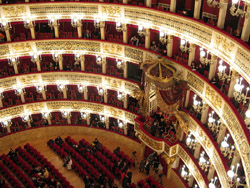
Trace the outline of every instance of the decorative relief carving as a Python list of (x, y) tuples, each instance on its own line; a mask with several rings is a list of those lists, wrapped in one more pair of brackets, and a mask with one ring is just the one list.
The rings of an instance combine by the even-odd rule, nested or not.
[(115, 108), (106, 106), (105, 109), (105, 113), (107, 113), (113, 116), (114, 116), (122, 118), (123, 116), (123, 111)]
[(129, 47), (125, 47), (125, 57), (138, 60), (138, 61), (142, 62), (143, 60), (143, 51), (141, 50)]
[(103, 52), (105, 53), (109, 53), (117, 55), (122, 55), (122, 47), (120, 45), (112, 44), (104, 44), (103, 47)]
[(196, 90), (200, 93), (203, 93), (204, 86), (204, 82), (197, 76), (196, 76), (190, 72), (188, 72), (187, 77), (188, 84), (190, 85)]
[(2, 91), (12, 89), (12, 86), (17, 84), (16, 79), (15, 77), (10, 77), (12, 78), (8, 78), (0, 79), (0, 83), (1, 89)]
[(0, 46), (0, 56), (8, 55), (10, 53), (8, 45), (3, 45), (5, 44), (1, 45)]
[(0, 111), (0, 119), (4, 119), (10, 117), (12, 117), (21, 116), (19, 115), (24, 113), (24, 109), (23, 106), (16, 106), (14, 107), (3, 109)]
[(29, 52), (33, 51), (32, 50), (32, 48), (30, 44), (31, 43), (14, 43), (16, 44), (12, 44), (11, 46), (13, 50), (14, 53)]
[(138, 116), (134, 114), (129, 112), (125, 111), (125, 118), (127, 121), (134, 122), (134, 121), (137, 117)]
[(2, 8), (4, 12), (4, 16), (7, 17), (14, 17), (23, 16), (27, 14), (25, 6), (7, 6), (9, 7), (4, 7)]
[(116, 17), (121, 16), (121, 10), (119, 6), (102, 6), (102, 13), (108, 15), (106, 16), (110, 16), (114, 17), (114, 16)]
[(45, 109), (46, 105), (46, 103), (37, 103), (33, 104), (29, 104), (25, 105), (25, 107), (26, 111), (31, 112), (41, 111)]
[(222, 36), (223, 35), (216, 34), (215, 37), (215, 42), (213, 47), (218, 50), (224, 55), (230, 59), (232, 59), (232, 57), (233, 49), (235, 48), (235, 44), (227, 38)]
[(207, 84), (205, 95), (205, 97), (211, 101), (218, 110), (220, 110), (222, 105), (222, 100), (220, 96), (213, 88), (208, 85)]
[(35, 83), (39, 83), (39, 75), (35, 74), (30, 75), (22, 76), (17, 78), (21, 84), (28, 85), (34, 84)]
[(54, 4), (44, 5), (36, 5), (37, 3), (35, 5), (31, 5), (30, 8), (30, 13), (36, 15), (44, 15), (55, 14), (59, 14), (70, 15), (74, 13), (74, 14), (78, 14), (89, 15), (98, 14), (98, 6), (94, 5), (86, 4), (80, 4), (74, 5), (76, 4), (64, 5), (58, 5)]
[(68, 50), (85, 51), (100, 52), (100, 43), (98, 42), (93, 42), (75, 41), (70, 41), (64, 40), (62, 41), (56, 41), (40, 42), (36, 42), (36, 46), (38, 51), (48, 51), (57, 50), (59, 51)]
[(107, 84), (114, 88), (120, 88), (122, 84), (122, 81), (120, 80), (107, 77), (105, 77), (105, 80)]
[[(244, 72), (245, 72), (245, 74), (249, 76), (250, 74), (250, 64), (249, 66), (250, 59), (250, 55), (248, 50), (245, 50), (239, 47), (238, 48), (237, 52), (236, 54), (234, 63)], [(249, 82), (250, 82), (249, 78), (248, 81)]]
[(140, 138), (143, 142), (155, 150), (162, 150), (162, 144), (158, 142), (157, 142), (143, 133), (141, 133)]

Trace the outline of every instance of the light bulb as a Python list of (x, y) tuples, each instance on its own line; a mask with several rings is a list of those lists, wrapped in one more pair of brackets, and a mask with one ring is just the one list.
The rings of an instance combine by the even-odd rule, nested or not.
[(232, 0), (232, 4), (234, 4), (238, 3), (239, 0)]
[(250, 110), (248, 109), (245, 114), (247, 118), (250, 118)]
[(205, 57), (206, 53), (203, 49), (201, 52), (200, 50), (200, 55), (201, 57)]
[(186, 44), (186, 40), (185, 39), (181, 39), (181, 45), (185, 45)]

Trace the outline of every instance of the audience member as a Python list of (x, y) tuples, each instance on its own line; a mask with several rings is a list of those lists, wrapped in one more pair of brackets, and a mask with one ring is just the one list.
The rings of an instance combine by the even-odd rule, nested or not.
[(138, 46), (139, 44), (139, 39), (135, 36), (133, 36), (130, 40), (132, 43), (132, 45)]

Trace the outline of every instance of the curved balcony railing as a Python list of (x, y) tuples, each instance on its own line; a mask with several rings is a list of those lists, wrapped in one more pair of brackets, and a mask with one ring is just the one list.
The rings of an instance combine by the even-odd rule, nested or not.
[(15, 86), (24, 88), (27, 87), (41, 85), (41, 84), (48, 85), (55, 85), (59, 82), (67, 82), (67, 85), (73, 85), (82, 84), (86, 86), (95, 86), (104, 87), (107, 89), (117, 90), (118, 89), (123, 91), (127, 94), (132, 95), (134, 91), (138, 90), (140, 85), (138, 82), (131, 81), (127, 79), (123, 78), (119, 78), (103, 74), (90, 73), (82, 72), (69, 72), (63, 71), (58, 71), (54, 72), (43, 72), (33, 73), (21, 75), (15, 75), (8, 77), (0, 79), (1, 92), (15, 89)]
[[(179, 72), (179, 78), (187, 80), (190, 87), (193, 90), (204, 99), (206, 103), (210, 105), (222, 119), (225, 125), (226, 125), (236, 144), (236, 147), (240, 153), (242, 160), (245, 172), (248, 172), (248, 167), (249, 159), (245, 153), (245, 151), (248, 151), (249, 141), (249, 132), (246, 127), (242, 118), (236, 109), (229, 100), (219, 89), (212, 85), (208, 83), (208, 80), (202, 79), (200, 74), (192, 71), (188, 66), (179, 63), (167, 57), (167, 58), (176, 68)], [(145, 61), (148, 59), (156, 59), (158, 54), (149, 51), (149, 50), (137, 48), (127, 45), (121, 45), (116, 44), (116, 47), (121, 46), (121, 50), (120, 54), (122, 54), (126, 57), (134, 60), (141, 61)], [(65, 47), (68, 43), (73, 44), (75, 40), (67, 40), (69, 41), (61, 40), (52, 40), (46, 45), (50, 44), (55, 47), (58, 41), (60, 43), (59, 47), (66, 51)], [(107, 43), (98, 41), (84, 40), (84, 42), (88, 41), (88, 44), (91, 46), (91, 44), (99, 46), (97, 51), (101, 52), (101, 45), (105, 44), (112, 45)], [(74, 46), (76, 47), (68, 49), (72, 54), (74, 49), (83, 50), (81, 47)], [(46, 49), (43, 49), (43, 45), (38, 49), (41, 53), (46, 52)], [(27, 54), (30, 49), (28, 50), (20, 51), (23, 55)], [(54, 48), (49, 46), (47, 50), (51, 51)], [(96, 51), (92, 47), (88, 50)], [(29, 41), (37, 45), (37, 42)], [(185, 72), (181, 71), (185, 67)], [(242, 141), (242, 136), (244, 137)], [(41, 41), (37, 41), (38, 43)], [(34, 48), (37, 49), (37, 47)]]
[(111, 105), (102, 103), (94, 102), (79, 100), (49, 100), (47, 101), (36, 102), (30, 103), (26, 103), (18, 105), (12, 107), (2, 108), (0, 111), (0, 118), (1, 120), (10, 119), (21, 116), (26, 115), (37, 113), (46, 112), (65, 110), (75, 111), (79, 111), (91, 113), (104, 114), (110, 117), (112, 117), (134, 124), (134, 119), (138, 117), (138, 114), (132, 112), (123, 108), (118, 107)]
[[(250, 83), (250, 79), (249, 46), (246, 45), (237, 40), (218, 28), (212, 27), (198, 20), (192, 18), (184, 17), (174, 13), (156, 10), (149, 8), (136, 7), (136, 6), (108, 4), (102, 3), (82, 3), (76, 2), (66, 3), (61, 2), (57, 3), (35, 3), (7, 5), (0, 5), (0, 11), (7, 22), (22, 21), (24, 17), (32, 17), (36, 20), (47, 20), (49, 15), (55, 15), (60, 13), (64, 19), (71, 19), (71, 14), (77, 13), (78, 14), (85, 15), (84, 19), (96, 19), (98, 14), (102, 21), (112, 21), (119, 19), (125, 20), (129, 24), (138, 24), (148, 25), (148, 27), (159, 30), (170, 30), (172, 35), (179, 36), (195, 43), (196, 44), (205, 48), (225, 61), (229, 63), (232, 68), (238, 72)], [(2, 47), (2, 50), (9, 50), (5, 47)]]
[(154, 137), (146, 131), (143, 127), (143, 122), (141, 122), (140, 117), (139, 117), (135, 119), (135, 130), (137, 133), (140, 140), (149, 147), (155, 151), (162, 153), (165, 153), (167, 156), (172, 157), (176, 155), (178, 155), (183, 161), (189, 169), (193, 169), (190, 172), (196, 180), (199, 185), (199, 187), (207, 187), (208, 183), (208, 182), (207, 178), (203, 172), (200, 168), (197, 162), (194, 158), (194, 156), (190, 154), (186, 148), (178, 141), (177, 142), (173, 144), (169, 142), (165, 139), (161, 139)]
[(195, 140), (199, 142), (202, 146), (206, 153), (208, 155), (211, 162), (214, 166), (218, 176), (220, 180), (220, 182), (226, 182), (227, 172), (230, 168), (228, 166), (219, 148), (218, 147), (218, 143), (214, 141), (211, 135), (200, 122), (194, 117), (190, 114), (188, 112), (185, 108), (184, 111), (185, 113), (182, 114), (188, 122), (187, 124), (183, 124), (182, 130), (188, 135), (189, 131), (190, 132), (195, 136)]

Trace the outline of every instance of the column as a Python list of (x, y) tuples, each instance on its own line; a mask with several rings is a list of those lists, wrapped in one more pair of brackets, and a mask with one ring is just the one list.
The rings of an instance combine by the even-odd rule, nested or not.
[(197, 159), (201, 156), (200, 155), (201, 143), (200, 145), (197, 141), (196, 143), (196, 146), (194, 152), (194, 158)]
[(226, 126), (222, 124), (220, 126), (219, 134), (218, 132), (217, 138), (217, 142), (218, 144), (222, 142), (225, 136), (226, 130)]
[(229, 98), (233, 97), (234, 87), (234, 86), (236, 83), (236, 81), (239, 77), (239, 75), (236, 71), (232, 70), (231, 80), (230, 83), (228, 92), (228, 96)]
[(184, 105), (185, 108), (188, 107), (189, 99), (190, 94), (190, 90), (187, 90), (185, 101), (185, 107)]
[(68, 112), (67, 117), (67, 123), (70, 124), (71, 124), (71, 114), (72, 113)]
[(77, 28), (78, 38), (82, 38), (82, 28), (81, 19), (80, 19), (78, 20), (77, 21)]
[(127, 34), (128, 36), (127, 31), (127, 24), (122, 24), (123, 32), (123, 43), (127, 44), (128, 42), (128, 37)]
[(203, 108), (201, 112), (201, 122), (202, 124), (206, 124), (207, 123), (208, 113), (209, 106), (207, 104), (203, 104)]
[(171, 12), (175, 13), (176, 11), (176, 4), (177, 0), (170, 0), (170, 12)]
[(105, 21), (100, 21), (100, 25), (101, 39), (104, 40), (105, 40)]
[(191, 43), (190, 42), (189, 55), (188, 62), (188, 66), (191, 66), (192, 61), (194, 61), (195, 57), (196, 45)]
[(146, 5), (147, 7), (151, 7), (152, 5), (152, 0), (146, 0)]
[(59, 68), (59, 70), (63, 70), (63, 59), (62, 54), (58, 54)]
[(168, 57), (172, 57), (173, 45), (173, 36), (172, 35), (168, 35), (167, 51), (167, 55)]
[(5, 127), (7, 128), (7, 132), (10, 133), (11, 133), (11, 129), (10, 128), (11, 124), (9, 124)]
[(235, 169), (237, 167), (237, 163), (239, 163), (241, 158), (240, 157), (239, 153), (238, 153), (236, 149), (234, 152), (234, 155), (232, 161), (231, 166), (235, 166)]
[(24, 90), (23, 88), (20, 95), (21, 97), (21, 102), (24, 103), (25, 103), (24, 93), (23, 90)]
[(87, 113), (86, 114), (87, 118), (86, 116), (87, 125), (91, 126), (90, 125), (90, 115), (91, 114)]
[(242, 30), (241, 39), (245, 42), (247, 42), (249, 40), (250, 32), (250, 28), (249, 30), (250, 26), (250, 5), (248, 5), (247, 8), (247, 14), (246, 12), (245, 17), (244, 24)]
[(218, 17), (217, 26), (218, 27), (221, 29), (225, 28), (224, 27), (226, 15), (227, 14), (228, 0), (221, 0), (220, 3), (219, 13)]
[(108, 95), (107, 90), (108, 89), (104, 88), (104, 103), (107, 103), (108, 101)]
[(124, 123), (124, 134), (127, 135), (128, 133), (128, 127), (127, 123)]
[(6, 22), (2, 25), (4, 26), (4, 30), (6, 35), (6, 38), (8, 42), (11, 41), (11, 37), (10, 33), (11, 25), (10, 23), (6, 23)]
[(67, 99), (67, 86), (65, 84), (63, 87), (63, 92), (62, 90), (63, 94), (63, 99)]
[(85, 62), (84, 64), (85, 60), (85, 56), (84, 55), (80, 55), (80, 61), (81, 71), (85, 71)]
[(36, 39), (35, 32), (35, 28), (33, 22), (30, 22), (29, 25), (30, 30), (31, 34), (31, 37), (32, 39)]
[(29, 129), (31, 126), (31, 121), (29, 117), (29, 121), (28, 119), (27, 123)]
[(51, 114), (49, 112), (47, 116), (48, 124), (51, 125), (52, 124), (51, 119)]
[(215, 170), (214, 166), (210, 163), (210, 165), (207, 177), (209, 181), (214, 177), (214, 174)]
[(36, 58), (36, 62), (37, 70), (40, 71), (41, 71), (41, 67), (39, 57), (37, 60)]
[(88, 90), (87, 86), (84, 86), (84, 100), (88, 100)]
[(105, 121), (106, 129), (110, 130), (109, 129), (109, 117), (107, 116), (105, 116)]
[[(42, 93), (43, 100), (46, 100), (46, 93), (45, 88), (43, 88)], [(46, 87), (45, 85), (44, 87)]]
[(19, 73), (18, 70), (17, 62), (15, 62), (17, 61), (13, 62), (13, 66), (15, 74), (18, 74)]
[(194, 179), (194, 178), (195, 177), (191, 176), (190, 175), (188, 183), (189, 187), (192, 187)]
[(203, 2), (200, 0), (195, 0), (194, 11), (194, 15), (192, 16), (196, 19), (200, 19), (201, 4)]
[(3, 97), (0, 97), (0, 108), (4, 107), (3, 106), (3, 102), (2, 101)]
[(125, 93), (124, 96), (124, 108), (127, 109), (128, 109), (128, 94)]
[(213, 54), (211, 54), (211, 63), (209, 68), (209, 72), (208, 79), (211, 80), (215, 75), (216, 70), (218, 61), (218, 57)]
[(128, 76), (128, 65), (127, 67), (128, 62), (126, 61), (125, 60), (123, 69), (124, 73), (124, 78), (127, 78)]
[(123, 4), (128, 4), (128, 0), (123, 0)]
[(149, 49), (150, 47), (150, 30), (151, 29), (147, 28), (145, 30), (145, 48)]
[(107, 62), (106, 61), (106, 57), (103, 57), (102, 60), (102, 73), (105, 74), (106, 74), (106, 66)]

